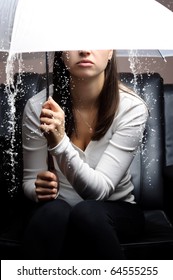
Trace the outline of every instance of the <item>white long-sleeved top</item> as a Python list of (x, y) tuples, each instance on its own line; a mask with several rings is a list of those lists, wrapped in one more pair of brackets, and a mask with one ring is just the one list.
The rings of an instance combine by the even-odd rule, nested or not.
[[(134, 187), (131, 181), (129, 167), (134, 157), (137, 148), (141, 141), (146, 122), (148, 115), (148, 110), (141, 98), (134, 94), (120, 91), (120, 102), (118, 110), (110, 127), (104, 136), (99, 141), (91, 141), (84, 151), (74, 145), (66, 134), (59, 144), (50, 151), (53, 156), (54, 164), (59, 180), (59, 198), (66, 200), (72, 206), (81, 201), (89, 199), (100, 200), (122, 200), (134, 203), (135, 201), (132, 192)], [(43, 134), (39, 129), (40, 123), (40, 114), (42, 106), (46, 99), (46, 91), (44, 90), (28, 100), (25, 108), (23, 118), (23, 127), (22, 131), (23, 137), (23, 156), (24, 162), (23, 185), (24, 193), (31, 199), (37, 201), (35, 190), (35, 181), (38, 173), (47, 169), (47, 141)], [(52, 86), (50, 88), (50, 95), (54, 94)]]

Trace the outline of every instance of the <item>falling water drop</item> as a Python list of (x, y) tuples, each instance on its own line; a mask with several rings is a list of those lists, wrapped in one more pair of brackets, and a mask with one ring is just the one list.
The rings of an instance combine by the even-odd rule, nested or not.
[[(146, 57), (145, 62), (142, 62), (145, 60), (140, 60), (139, 57), (138, 50), (130, 50), (129, 53), (129, 57), (128, 59), (130, 64), (130, 68), (133, 75), (133, 79), (132, 84), (133, 82), (133, 88), (134, 92), (138, 94), (139, 92), (138, 81), (140, 75), (142, 80), (142, 73), (147, 73), (148, 77), (152, 74), (152, 72), (148, 70), (150, 69), (150, 65), (148, 65), (148, 61)], [(141, 147), (141, 152), (143, 160), (143, 163), (145, 167), (146, 177), (147, 184), (149, 188), (153, 187), (152, 183), (152, 179), (149, 170), (150, 172), (151, 166), (152, 167), (155, 160), (154, 158), (151, 159), (148, 155), (147, 147), (146, 142), (148, 137), (147, 136), (147, 130), (152, 135), (149, 137), (155, 137), (156, 131), (155, 129), (151, 127), (147, 127), (147, 129), (145, 133)], [(144, 87), (140, 89), (141, 93), (145, 93), (146, 92), (145, 96), (145, 100), (146, 104), (152, 104), (149, 109), (150, 111), (150, 119), (152, 118), (152, 114), (151, 114), (157, 102), (156, 98), (155, 100), (154, 98), (152, 89), (150, 84), (146, 82)], [(155, 149), (155, 143), (151, 143), (152, 150), (153, 149)]]
[(4, 151), (6, 155), (9, 160), (8, 165), (8, 170), (9, 174), (7, 174), (10, 179), (10, 184), (8, 184), (8, 192), (10, 196), (11, 197), (15, 196), (14, 195), (17, 191), (18, 184), (16, 184), (15, 172), (16, 158), (16, 146), (18, 145), (15, 133), (16, 133), (17, 128), (16, 115), (16, 98), (18, 91), (18, 84), (20, 84), (20, 75), (17, 76), (17, 80), (14, 84), (15, 61), (16, 62), (17, 60), (19, 71), (19, 75), (22, 71), (23, 65), (22, 55), (12, 55), (7, 57), (6, 70), (6, 81), (5, 86), (4, 93), (6, 96), (8, 107), (5, 117), (7, 118), (7, 121), (5, 121), (6, 125), (7, 133), (8, 137), (8, 141), (10, 141), (9, 148)]
[(130, 68), (134, 76), (133, 83), (133, 89), (136, 94), (137, 92), (137, 76), (139, 72), (140, 65), (140, 61), (138, 57), (138, 51), (136, 50), (130, 50), (129, 53), (129, 55), (128, 59), (130, 63)]

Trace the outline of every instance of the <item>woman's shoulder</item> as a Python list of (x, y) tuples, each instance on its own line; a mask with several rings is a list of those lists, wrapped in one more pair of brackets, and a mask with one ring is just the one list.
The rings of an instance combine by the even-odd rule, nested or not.
[[(28, 102), (30, 102), (32, 104), (36, 103), (36, 104), (38, 103), (42, 105), (46, 100), (46, 90), (44, 87), (44, 89), (40, 91), (29, 99)], [(49, 90), (49, 91), (51, 97), (53, 93), (53, 87), (54, 86), (50, 85)]]
[[(25, 112), (27, 113), (31, 112), (35, 112), (36, 114), (40, 114), (40, 113), (42, 106), (46, 100), (46, 89), (44, 89), (40, 91), (30, 98), (28, 100), (25, 106)], [(53, 87), (54, 86), (50, 85), (49, 90), (50, 96), (52, 96), (53, 92)]]
[(143, 99), (137, 93), (132, 90), (121, 84), (120, 88), (119, 86), (120, 100), (120, 107), (135, 107), (137, 106), (145, 108), (143, 109), (147, 111), (148, 111), (148, 109), (147, 105)]
[(118, 109), (116, 115), (115, 113), (114, 125), (120, 125), (126, 123), (130, 123), (132, 124), (136, 122), (141, 123), (145, 123), (149, 115), (149, 111), (147, 106), (144, 100), (136, 93), (130, 89), (121, 87), (119, 89), (119, 93), (120, 97)]

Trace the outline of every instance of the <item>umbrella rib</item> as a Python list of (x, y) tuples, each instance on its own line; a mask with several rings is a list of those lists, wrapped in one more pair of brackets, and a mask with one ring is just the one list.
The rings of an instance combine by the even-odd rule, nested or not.
[(165, 58), (162, 53), (158, 48), (158, 51), (160, 55), (163, 59), (166, 63), (167, 62), (166, 58)]

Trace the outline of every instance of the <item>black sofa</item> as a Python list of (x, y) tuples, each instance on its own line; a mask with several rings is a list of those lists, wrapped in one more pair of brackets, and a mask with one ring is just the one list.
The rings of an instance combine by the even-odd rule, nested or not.
[[(140, 95), (145, 101), (149, 107), (150, 115), (148, 120), (142, 145), (134, 159), (131, 166), (132, 179), (135, 186), (135, 195), (145, 214), (146, 220), (146, 228), (144, 233), (139, 239), (123, 241), (121, 245), (127, 259), (173, 259), (173, 229), (172, 225), (173, 219), (172, 215), (173, 209), (171, 202), (173, 180), (172, 176), (173, 172), (173, 144), (172, 129), (173, 118), (171, 105), (173, 102), (173, 85), (164, 85), (162, 77), (156, 73), (152, 74), (144, 73), (135, 77), (130, 73), (120, 73), (120, 79), (130, 87), (133, 87), (134, 81), (138, 81), (136, 87)], [(46, 82), (45, 75), (34, 73), (23, 73), (18, 81), (18, 74), (15, 75), (15, 84), (17, 84), (17, 89), (7, 94), (4, 84), (0, 86), (0, 116), (1, 120), (0, 133), (0, 221), (1, 228), (0, 231), (0, 251), (1, 259), (23, 259), (21, 241), (23, 232), (25, 225), (25, 219), (29, 202), (24, 196), (22, 190), (22, 168), (21, 123), (24, 106), (29, 98), (46, 86)], [(14, 97), (15, 101), (16, 114), (15, 125), (12, 130), (9, 130), (10, 114), (10, 107), (8, 101), (9, 95)], [(12, 165), (9, 151), (12, 151), (13, 159), (13, 165)], [(10, 189), (15, 189), (10, 195)], [(10, 148), (13, 141), (13, 149)]]

